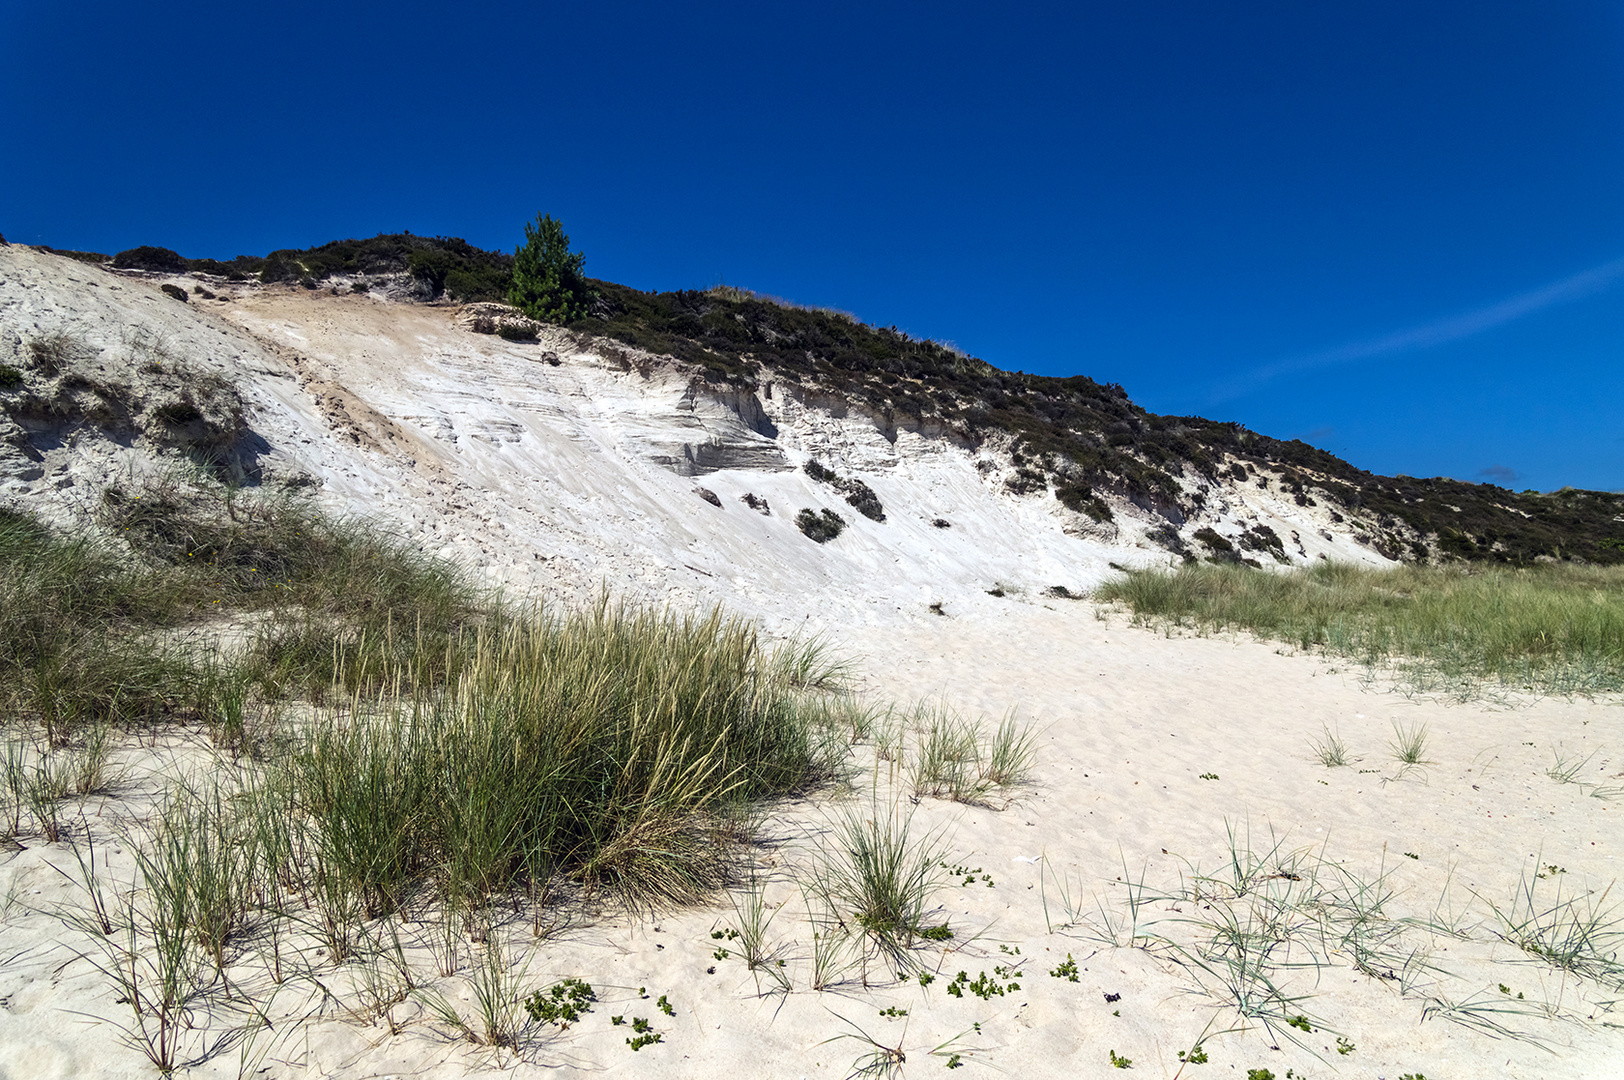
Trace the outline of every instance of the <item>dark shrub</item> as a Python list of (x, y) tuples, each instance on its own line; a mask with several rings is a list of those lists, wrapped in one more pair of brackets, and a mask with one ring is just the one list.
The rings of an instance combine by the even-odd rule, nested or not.
[(755, 496), (753, 493), (747, 493), (740, 498), (750, 508), (766, 516), (770, 516), (770, 508), (767, 499)]
[(797, 513), (796, 524), (805, 535), (819, 544), (823, 544), (838, 537), (846, 526), (846, 521), (836, 513), (826, 508), (818, 512), (804, 508)]
[(502, 265), (471, 265), (464, 263), (447, 270), (444, 277), (444, 291), (458, 302), (505, 301), (511, 284), (511, 271)]
[(849, 478), (842, 482), (841, 487), (847, 491), (846, 502), (866, 517), (877, 522), (883, 522), (887, 519), (882, 505), (876, 494), (861, 479)]
[(507, 322), (503, 322), (497, 328), (497, 334), (505, 340), (514, 341), (536, 341), (536, 332), (528, 326)]
[(201, 410), (190, 400), (183, 400), (167, 403), (153, 410), (152, 415), (163, 422), (178, 426), (187, 424), (202, 418)]
[(1204, 527), (1194, 532), (1193, 537), (1215, 552), (1234, 553), (1234, 545), (1229, 541), (1210, 527)]
[(120, 269), (132, 269), (172, 273), (185, 273), (189, 269), (187, 260), (174, 251), (166, 248), (149, 246), (142, 246), (117, 253), (112, 260), (114, 267)]
[(413, 278), (424, 285), (433, 296), (439, 296), (444, 292), (447, 275), (451, 268), (451, 259), (446, 252), (438, 250), (419, 250), (411, 252), (407, 258), (407, 270)]
[(705, 501), (716, 507), (720, 508), (722, 504), (718, 495), (712, 490), (702, 487), (697, 486), (693, 489), (695, 494)]
[(21, 385), (23, 381), (23, 373), (19, 370), (8, 365), (0, 364), (0, 388), (10, 389)]
[(1259, 523), (1242, 532), (1238, 538), (1241, 547), (1247, 550), (1268, 552), (1280, 561), (1285, 561), (1283, 542), (1277, 533), (1269, 526)]
[(288, 251), (275, 251), (266, 257), (258, 275), (261, 282), (268, 284), (297, 280), (304, 275), (304, 269), (294, 257), (296, 253)]
[(95, 252), (47, 248), (41, 248), (54, 254), (92, 265), (102, 265), (108, 263), (112, 257), (103, 253)]
[(829, 485), (845, 495), (847, 503), (866, 517), (878, 522), (886, 521), (883, 506), (875, 493), (862, 480), (855, 478), (843, 478), (814, 459), (809, 459), (804, 468), (807, 474), (816, 481)]
[(1085, 514), (1097, 522), (1107, 522), (1114, 519), (1114, 514), (1108, 505), (1098, 498), (1088, 485), (1073, 483), (1068, 483), (1055, 488), (1055, 497), (1068, 509)]
[(1006, 481), (1005, 487), (1011, 494), (1026, 495), (1047, 490), (1048, 484), (1046, 475), (1041, 469), (1026, 465), (1020, 465), (1012, 477)]
[(187, 293), (183, 288), (169, 283), (165, 283), (160, 286), (161, 291), (173, 298), (183, 303), (189, 302)]

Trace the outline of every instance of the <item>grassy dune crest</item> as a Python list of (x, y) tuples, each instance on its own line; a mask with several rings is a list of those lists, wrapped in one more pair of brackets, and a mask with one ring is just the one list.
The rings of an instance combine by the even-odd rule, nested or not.
[(1506, 687), (1558, 694), (1615, 692), (1624, 688), (1624, 573), (1617, 567), (1538, 565), (1526, 568), (1402, 566), (1384, 571), (1324, 562), (1303, 571), (1262, 574), (1242, 567), (1202, 564), (1171, 572), (1131, 571), (1101, 586), (1095, 599), (1126, 604), (1139, 624), (1212, 630), (1244, 630), (1305, 649), (1319, 647), (1373, 666), (1392, 664), (1418, 688), (1470, 692), (1473, 685), (1490, 679)]

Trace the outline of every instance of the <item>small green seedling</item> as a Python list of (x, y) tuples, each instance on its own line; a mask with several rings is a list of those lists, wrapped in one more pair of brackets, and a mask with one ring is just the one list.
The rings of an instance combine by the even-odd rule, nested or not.
[(611, 1015), (611, 1022), (612, 1026), (620, 1026), (625, 1024), (625, 1018), (623, 1014), (621, 1015)]
[(1308, 1033), (1312, 1033), (1313, 1029), (1310, 1022), (1306, 1016), (1300, 1015), (1291, 1018), (1287, 1021), (1288, 1025)]
[(893, 1006), (879, 1011), (880, 1016), (893, 1019), (906, 1017), (909, 1015), (909, 1011), (905, 1009), (900, 1009)]
[(921, 971), (918, 975), (918, 982), (921, 988), (925, 988), (935, 981), (935, 975), (927, 971)]
[(1016, 956), (1021, 956), (1021, 951), (1019, 946), (1012, 948), (1006, 944), (999, 944), (1000, 951), (1007, 955)]
[(663, 994), (657, 999), (656, 1005), (663, 1013), (669, 1017), (674, 1017), (674, 1009), (668, 1000), (667, 995)]
[(1019, 969), (1000, 966), (995, 966), (993, 975), (990, 979), (986, 971), (980, 972), (975, 980), (970, 980), (967, 972), (962, 971), (947, 985), (947, 992), (953, 996), (962, 998), (966, 989), (976, 996), (988, 1001), (995, 996), (1003, 996), (1008, 992), (1021, 989), (1020, 983), (1014, 980), (1020, 976)]
[(951, 940), (954, 936), (954, 931), (945, 923), (938, 926), (921, 928), (918, 932), (920, 937), (930, 941), (944, 941)]
[(1077, 965), (1069, 952), (1066, 959), (1050, 972), (1052, 978), (1063, 978), (1075, 983), (1079, 981), (1079, 973)]
[[(1504, 995), (1509, 996), (1512, 992), (1508, 985), (1501, 983), (1503, 984), (1498, 984), (1499, 991)], [(1523, 992), (1517, 992), (1516, 998), (1520, 1000), (1526, 999)]]
[(1404, 856), (1413, 860), (1419, 861), (1420, 856), (1418, 854), (1410, 852), (1403, 852)]
[(1203, 780), (1210, 780), (1215, 781), (1220, 779), (1219, 775), (1215, 773), (1207, 772), (1205, 773), (1199, 774), (1199, 778)]
[(950, 876), (964, 878), (961, 887), (967, 887), (975, 884), (979, 881), (989, 887), (994, 887), (994, 882), (991, 876), (983, 872), (983, 868), (970, 868), (966, 865), (949, 866), (944, 862), (939, 862), (940, 866), (947, 871)]
[(738, 932), (730, 927), (723, 930), (716, 930), (711, 933), (711, 938), (718, 940), (734, 940), (738, 938)]
[(1210, 1060), (1202, 1045), (1198, 1044), (1188, 1051), (1179, 1051), (1177, 1055), (1179, 1062), (1189, 1064), (1206, 1064)]
[(656, 1044), (663, 1042), (663, 1037), (661, 1033), (653, 1031), (652, 1026), (646, 1018), (634, 1017), (632, 1021), (632, 1026), (635, 1036), (625, 1040), (634, 1052), (639, 1051), (644, 1046)]
[(719, 948), (713, 952), (713, 958), (719, 961), (724, 961), (730, 958), (730, 953), (728, 950)]
[(1130, 1058), (1119, 1056), (1113, 1049), (1109, 1051), (1109, 1061), (1113, 1068), (1126, 1069), (1131, 1068), (1132, 1062)]
[(1355, 1044), (1344, 1037), (1338, 1036), (1336, 1040), (1336, 1048), (1339, 1055), (1345, 1056), (1352, 1053), (1356, 1048)]
[(1275, 1080), (1275, 1077), (1271, 1070), (1264, 1068), (1259, 1068), (1255, 1069), (1249, 1069), (1247, 1073), (1247, 1080)]
[(955, 1069), (963, 1066), (962, 1055), (958, 1053), (953, 1053), (948, 1058), (945, 1065), (946, 1069)]

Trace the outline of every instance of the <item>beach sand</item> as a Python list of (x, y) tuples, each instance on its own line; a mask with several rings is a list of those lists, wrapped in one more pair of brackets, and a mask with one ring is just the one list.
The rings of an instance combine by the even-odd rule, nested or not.
[[(903, 1076), (962, 1066), (962, 1075), (1117, 1076), (1112, 1054), (1142, 1075), (1171, 1076), (1198, 1042), (1209, 1060), (1182, 1075), (1369, 1076), (1613, 1077), (1624, 1054), (1624, 1011), (1603, 1003), (1617, 996), (1498, 939), (1491, 904), (1510, 910), (1521, 882), (1549, 902), (1609, 887), (1618, 873), (1620, 803), (1587, 794), (1593, 784), (1618, 784), (1624, 715), (1614, 701), (1416, 701), (1340, 663), (1244, 638), (1167, 636), (1088, 603), (1014, 598), (968, 616), (864, 630), (839, 643), (853, 658), (871, 702), (935, 703), (993, 723), (1011, 710), (1034, 727), (1037, 750), (1028, 782), (979, 806), (908, 796), (907, 773), (859, 742), (849, 786), (769, 809), (741, 856), (776, 911), (766, 937), (790, 990), (747, 968), (727, 931), (741, 922), (727, 895), (706, 906), (636, 914), (590, 904), (564, 904), (549, 937), (533, 939), (528, 912), (508, 916), (495, 935), (524, 993), (573, 976), (590, 983), (599, 1000), (575, 1025), (534, 1030), (517, 1051), (475, 1047), (410, 998), (391, 1010), (397, 1030), (352, 1013), (361, 968), (306, 955), (309, 977), (289, 979), (266, 1007), (274, 1028), (195, 1067), (195, 1075), (336, 1076), (576, 1075), (845, 1077), (881, 1044), (897, 1050)], [(118, 1036), (130, 1018), (104, 975), (77, 954), (100, 955), (62, 916), (84, 907), (70, 848), (33, 840), (1, 864), (0, 1076), (38, 1078), (151, 1075), (153, 1069)], [(848, 953), (849, 969), (825, 991), (812, 990), (812, 929), (801, 890), (842, 815), (911, 814), (911, 834), (934, 845), (946, 866), (931, 909), (955, 936), (912, 952), (930, 986)], [(1365, 975), (1346, 946), (1315, 942), (1313, 905), (1282, 908), (1297, 927), (1272, 954), (1271, 977), (1291, 1002), (1269, 1025), (1240, 1015), (1212, 970), (1226, 970), (1210, 922), (1253, 905), (1150, 900), (1137, 910), (1139, 939), (1130, 942), (1129, 894), (1173, 896), (1200, 875), (1228, 878), (1232, 842), (1264, 859), (1258, 889), (1302, 898), (1311, 866), (1390, 889), (1380, 926), (1398, 928), (1386, 952), (1412, 961)], [(151, 784), (132, 779), (124, 796), (86, 800), (84, 822), (120, 877), (130, 858), (118, 835), (152, 801)], [(463, 942), (457, 975), (436, 976), (426, 945), (433, 928), (389, 920), (418, 958), (426, 984), (472, 1013), (472, 975), (485, 949)], [(125, 751), (138, 768), (201, 769), (205, 752), (178, 733), (166, 745)], [(1425, 726), (1430, 764), (1402, 771), (1387, 750), (1396, 726)], [(1329, 727), (1356, 755), (1347, 768), (1322, 767), (1309, 745)], [(1553, 754), (1591, 758), (1575, 784), (1549, 778)], [(262, 961), (245, 955), (234, 970), (244, 986), (271, 992)], [(625, 1042), (638, 1016), (663, 1038), (634, 1052)], [(1428, 932), (1402, 919), (1449, 922), (1465, 939)], [(1522, 1039), (1455, 1022), (1476, 1017), (1502, 1023)], [(961, 970), (969, 984), (1003, 993), (948, 992)], [(1519, 1011), (1474, 1013), (1472, 1002)]]

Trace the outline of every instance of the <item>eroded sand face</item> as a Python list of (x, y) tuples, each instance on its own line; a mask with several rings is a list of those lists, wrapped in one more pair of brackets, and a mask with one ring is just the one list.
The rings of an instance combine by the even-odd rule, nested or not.
[[(1113, 1052), (1143, 1075), (1172, 1076), (1198, 1039), (1210, 1059), (1182, 1076), (1295, 1075), (1613, 1077), (1624, 1058), (1624, 990), (1606, 991), (1494, 938), (1490, 902), (1509, 909), (1521, 881), (1549, 902), (1609, 886), (1619, 872), (1621, 803), (1591, 796), (1598, 785), (1624, 788), (1624, 715), (1616, 701), (1457, 703), (1407, 699), (1339, 664), (1245, 639), (1165, 637), (1084, 602), (1047, 598), (1047, 586), (1087, 587), (1117, 562), (1165, 560), (1125, 510), (1119, 536), (1071, 536), (1051, 503), (1005, 496), (962, 448), (904, 431), (892, 442), (867, 425), (778, 398), (762, 403), (778, 430), (773, 450), (794, 466), (810, 454), (869, 481), (888, 507), (885, 525), (859, 519), (835, 545), (816, 547), (788, 523), (798, 506), (840, 505), (796, 468), (779, 468), (732, 411), (686, 398), (687, 378), (629, 370), (562, 340), (525, 347), (455, 331), (448, 312), (366, 298), (251, 291), (204, 311), (145, 296), (156, 288), (78, 267), (71, 282), (46, 255), (6, 253), (7, 326), (116, 326), (146, 319), (172, 343), (234, 366), (271, 460), (318, 477), (332, 506), (383, 514), (429, 549), (462, 559), (508, 589), (570, 602), (607, 586), (636, 600), (728, 606), (778, 634), (818, 632), (853, 659), (864, 697), (875, 703), (941, 702), (993, 724), (1011, 708), (1036, 726), (1038, 752), (1029, 782), (989, 807), (908, 797), (906, 768), (877, 760), (872, 739), (854, 746), (852, 788), (772, 809), (752, 856), (764, 874), (787, 995), (747, 971), (724, 930), (739, 920), (729, 902), (642, 917), (578, 906), (540, 943), (520, 911), (498, 931), (525, 992), (576, 976), (596, 987), (600, 1002), (578, 1025), (537, 1035), (520, 1058), (469, 1045), (411, 996), (388, 1010), (397, 1032), (364, 1013), (365, 966), (331, 964), (308, 936), (287, 940), (280, 987), (264, 940), (245, 943), (229, 972), (273, 1025), (195, 1067), (196, 1075), (456, 1077), (470, 1074), (845, 1077), (873, 1047), (843, 1036), (857, 1028), (905, 1054), (904, 1075), (927, 1075), (960, 1054), (964, 1069), (1018, 1076), (1115, 1076)], [(1356, 971), (1350, 947), (1280, 948), (1276, 958), (1313, 965), (1275, 973), (1316, 1031), (1247, 1025), (1220, 1002), (1224, 989), (1167, 948), (1126, 947), (1128, 880), (1165, 895), (1224, 866), (1232, 834), (1270, 860), (1262, 890), (1278, 889), (1301, 848), (1367, 883), (1388, 872), (1385, 921), (1401, 930), (1387, 956), (1412, 956), (1411, 970)], [(118, 1035), (132, 1014), (86, 957), (103, 955), (71, 921), (86, 902), (72, 848), (31, 835), (0, 857), (0, 1077), (150, 1076), (152, 1067)], [(913, 809), (915, 834), (933, 836), (951, 870), (934, 901), (954, 940), (916, 953), (937, 978), (926, 988), (869, 963), (824, 992), (811, 989), (813, 940), (800, 890), (833, 818), (877, 803)], [(182, 732), (119, 752), (130, 778), (112, 794), (64, 804), (77, 840), (92, 837), (112, 883), (131, 880), (132, 849), (168, 778), (220, 773), (202, 737)], [(22, 495), (60, 498), (142, 465), (137, 449), (85, 444), (55, 448)], [(456, 974), (436, 974), (430, 925), (389, 920), (425, 984), (471, 1014), (478, 947), (461, 942)], [(1195, 950), (1212, 907), (1157, 899), (1139, 910), (1139, 929)], [(1227, 492), (1238, 524), (1257, 514), (1341, 557), (1375, 558), (1338, 535), (1327, 541), (1256, 492)], [(746, 466), (686, 477), (654, 459), (707, 443), (744, 446)], [(1427, 727), (1431, 765), (1401, 773), (1386, 747), (1395, 725)], [(1439, 1014), (1439, 1001), (1505, 1024), (1538, 1042), (1496, 1038)], [(1346, 769), (1318, 765), (1309, 745), (1328, 726), (1356, 755)], [(188, 1048), (201, 1047), (242, 1014), (198, 1007)], [(993, 976), (1019, 967), (991, 998), (946, 992), (958, 973)], [(665, 1041), (634, 1052), (625, 1043), (632, 1018), (645, 1017)], [(1554, 752), (1577, 761), (1594, 752), (1574, 785), (1549, 778)], [(1407, 916), (1469, 929), (1464, 941), (1393, 922)], [(743, 505), (746, 492), (769, 499), (770, 517)], [(1062, 881), (1081, 921), (1064, 927)], [(1072, 956), (1078, 981), (1049, 975)], [(720, 509), (693, 494), (696, 483), (718, 493)]]

